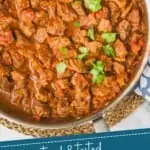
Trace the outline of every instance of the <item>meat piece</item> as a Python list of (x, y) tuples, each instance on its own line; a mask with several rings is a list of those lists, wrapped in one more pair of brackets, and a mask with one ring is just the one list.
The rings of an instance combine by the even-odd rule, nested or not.
[(10, 78), (10, 74), (8, 68), (7, 68), (0, 64), (0, 89), (6, 92), (11, 92), (12, 89), (14, 84), (9, 80)]
[(143, 34), (135, 32), (133, 32), (131, 36), (130, 42), (129, 46), (130, 44), (131, 49), (135, 54), (139, 53), (141, 49), (145, 46), (145, 41), (143, 35)]
[(126, 6), (126, 9), (125, 7), (121, 15), (122, 18), (126, 18), (126, 17), (129, 13), (133, 7), (133, 3), (135, 2), (131, 1), (131, 3), (128, 3), (130, 4)]
[(84, 65), (84, 63), (80, 60), (73, 59), (69, 59), (68, 65), (68, 69), (72, 70), (79, 73), (87, 73), (87, 69)]
[(111, 20), (102, 19), (99, 24), (98, 27), (98, 31), (101, 32), (111, 32), (112, 30), (112, 25), (110, 21)]
[(87, 41), (86, 46), (89, 50), (91, 52), (94, 54), (100, 53), (99, 52), (102, 47), (102, 44), (100, 42), (94, 41), (92, 42), (88, 42)]
[(48, 39), (48, 43), (50, 47), (50, 48), (55, 49), (59, 49), (63, 47), (68, 47), (70, 44), (71, 46), (71, 44), (70, 40), (66, 37), (50, 37), (49, 35)]
[(57, 73), (57, 77), (58, 79), (71, 78), (72, 74), (73, 76), (73, 71), (72, 71), (68, 69), (63, 73)]
[(8, 51), (4, 51), (2, 54), (2, 60), (4, 64), (8, 65), (12, 65), (12, 60), (9, 52)]
[(9, 81), (9, 77), (1, 77), (0, 75), (0, 88), (1, 90), (6, 92), (7, 93), (11, 93), (14, 85), (13, 83)]
[(65, 32), (66, 27), (63, 21), (59, 18), (55, 18), (55, 19), (50, 21), (47, 25), (47, 32), (50, 34), (60, 36), (64, 35), (64, 30)]
[(45, 118), (50, 117), (51, 113), (51, 110), (47, 105), (37, 101), (33, 96), (32, 100), (31, 107), (33, 115), (37, 116), (41, 118), (41, 117)]
[(36, 51), (32, 49), (34, 48), (29, 44), (28, 46), (24, 46), (20, 45), (17, 46), (17, 51), (19, 55), (20, 53), (21, 57), (22, 57), (22, 56), (28, 59), (32, 59), (36, 53)]
[(79, 16), (85, 16), (86, 15), (85, 11), (83, 7), (83, 3), (80, 1), (76, 1), (72, 3), (72, 6), (73, 8)]
[(123, 65), (116, 62), (114, 64), (114, 69), (117, 75), (117, 82), (119, 83), (120, 87), (125, 86), (126, 82), (127, 75), (126, 72), (125, 66), (123, 66)]
[(16, 8), (19, 18), (21, 17), (20, 14), (21, 10), (25, 9), (30, 7), (29, 0), (15, 0), (15, 4)]
[(51, 93), (50, 93), (45, 89), (44, 88), (40, 88), (36, 87), (35, 96), (36, 100), (43, 103), (48, 103), (49, 102), (51, 97)]
[(54, 83), (54, 81), (51, 85), (54, 90), (55, 96), (58, 98), (63, 97), (64, 99), (64, 91), (63, 90), (57, 82)]
[[(0, 9), (2, 13), (3, 9), (4, 11), (8, 11), (9, 13), (9, 15), (10, 13), (12, 17), (17, 18), (17, 13), (15, 4), (15, 0), (11, 1), (13, 0), (3, 0), (2, 4), (1, 2), (0, 5)], [(2, 7), (2, 8), (1, 9), (1, 7)]]
[(128, 19), (132, 24), (134, 28), (137, 28), (139, 26), (141, 18), (140, 16), (140, 12), (139, 9), (134, 9), (129, 13), (128, 18)]
[(132, 51), (136, 54), (140, 52), (141, 50), (145, 45), (145, 40), (143, 36), (139, 41), (135, 42), (136, 41), (130, 41), (130, 46)]
[(93, 86), (91, 90), (92, 90), (92, 92), (95, 97), (99, 97), (108, 99), (112, 99), (111, 98), (116, 96), (116, 94), (120, 92), (120, 88), (116, 80), (116, 77), (112, 76), (108, 77), (106, 77), (103, 83), (104, 84), (98, 85)]
[(17, 52), (17, 47), (16, 50), (13, 50), (9, 51), (12, 59), (13, 64), (16, 68), (20, 68), (24, 63), (25, 62), (25, 58)]
[(107, 71), (111, 72), (112, 70), (113, 63), (112, 58), (109, 57), (105, 55), (101, 55), (100, 60), (104, 63), (105, 67), (105, 71)]
[(16, 45), (20, 46), (21, 45), (29, 45), (30, 43), (26, 37), (18, 30), (15, 30), (14, 32), (16, 40)]
[(30, 59), (29, 64), (30, 69), (31, 73), (32, 73), (31, 78), (35, 84), (36, 87), (40, 86), (39, 85), (43, 87), (47, 86), (52, 81), (54, 74), (50, 69), (47, 69), (43, 68), (43, 66), (38, 60), (34, 59)]
[(30, 37), (34, 34), (35, 30), (35, 28), (34, 24), (30, 23), (31, 24), (25, 24), (27, 23), (20, 22), (20, 27), (21, 31), (26, 35), (24, 36)]
[(49, 18), (48, 13), (44, 10), (37, 10), (39, 11), (35, 12), (35, 20), (32, 21), (37, 25), (44, 26), (48, 24)]
[(92, 94), (96, 97), (106, 97), (112, 92), (111, 89), (107, 88), (103, 85), (100, 85), (92, 87)]
[(12, 94), (11, 102), (12, 104), (17, 106), (22, 104), (23, 99), (28, 98), (29, 94), (28, 96), (28, 91), (27, 90), (23, 88), (17, 89), (14, 88)]
[(0, 12), (0, 30), (6, 29), (11, 22), (12, 24), (13, 19), (11, 18), (12, 17), (7, 14), (3, 12)]
[(26, 78), (23, 74), (18, 71), (13, 71), (12, 73), (11, 71), (12, 80), (15, 82), (16, 86), (17, 89), (24, 88), (26, 84), (26, 79), (25, 81)]
[(81, 17), (80, 22), (80, 26), (82, 27), (89, 28), (94, 26), (97, 25), (97, 22), (94, 16), (94, 14), (90, 13), (92, 14), (90, 14), (87, 16), (85, 16)]
[(68, 5), (57, 3), (57, 12), (58, 16), (60, 16), (61, 17), (63, 21), (68, 22), (72, 21), (77, 18), (77, 16), (74, 12), (71, 7), (68, 6), (70, 5)]
[(0, 76), (2, 77), (10, 75), (9, 74), (8, 69), (2, 65), (0, 63)]
[(118, 39), (115, 43), (114, 45), (116, 54), (116, 58), (114, 58), (118, 61), (123, 62), (126, 60), (126, 57), (128, 53), (127, 49), (124, 44), (123, 42), (122, 42)]
[(117, 31), (119, 32), (121, 40), (126, 40), (129, 35), (130, 29), (131, 31), (131, 26), (129, 22), (126, 20), (122, 20), (118, 25)]
[(54, 55), (58, 58), (57, 59), (61, 61), (61, 60), (66, 59), (77, 58), (78, 52), (74, 49), (68, 49), (66, 53), (62, 52), (59, 50), (60, 51), (56, 50), (53, 50)]
[(39, 6), (40, 2), (40, 0), (32, 0), (30, 1), (32, 8), (37, 8)]
[(60, 99), (57, 104), (57, 115), (62, 118), (68, 117), (70, 114), (69, 110), (70, 110), (69, 102), (65, 99)]
[(40, 3), (40, 7), (45, 10), (48, 11), (49, 17), (49, 19), (54, 19), (56, 16), (56, 2), (52, 0), (41, 0)]
[(35, 40), (39, 42), (39, 43), (43, 43), (46, 39), (48, 36), (46, 28), (43, 28), (39, 27), (36, 31), (35, 35), (34, 36)]
[(72, 38), (75, 43), (78, 43), (85, 44), (87, 41), (88, 40), (86, 36), (87, 36), (87, 34), (86, 30), (82, 30), (78, 29), (79, 30), (74, 30), (74, 32), (72, 34)]
[(104, 108), (106, 102), (106, 98), (104, 97), (94, 97), (92, 100), (92, 106), (93, 110), (97, 111), (95, 110), (100, 111), (98, 110)]
[(119, 63), (115, 62), (114, 65), (114, 69), (117, 75), (123, 75), (125, 72), (125, 67)]
[(95, 13), (96, 19), (100, 20), (103, 19), (109, 19), (110, 15), (110, 13), (109, 8), (104, 6), (102, 10), (99, 10), (99, 11)]
[(81, 116), (88, 115), (90, 113), (91, 107), (91, 96), (89, 90), (90, 89), (86, 89), (82, 91), (77, 91), (76, 94), (74, 102), (73, 100), (70, 106), (71, 107), (70, 109), (71, 115), (75, 117), (76, 118), (83, 117)]
[[(121, 9), (125, 8), (125, 7), (127, 4), (127, 0), (120, 0), (122, 1), (118, 0), (111, 0), (112, 1), (118, 5)], [(109, 1), (110, 1), (110, 0), (106, 0), (106, 2)]]
[(111, 19), (113, 24), (117, 23), (118, 22), (121, 15), (121, 11), (118, 5), (112, 1), (108, 1), (108, 5), (110, 9), (111, 14), (111, 18), (113, 19)]
[(68, 80), (66, 79), (60, 79), (56, 81), (56, 83), (60, 88), (64, 90), (65, 89), (69, 88), (70, 84)]
[(131, 36), (131, 39), (130, 40), (134, 42), (138, 42), (143, 36), (143, 34), (135, 32), (133, 32)]
[(0, 31), (0, 44), (1, 46), (5, 46), (5, 47), (11, 44), (13, 41), (14, 40), (13, 35), (11, 30), (6, 30), (8, 31)]
[(51, 66), (51, 59), (52, 55), (50, 50), (49, 49), (48, 45), (43, 44), (42, 46), (40, 43), (40, 46), (37, 50), (38, 54), (37, 54), (39, 59), (42, 63), (42, 64), (45, 68), (49, 68), (50, 70)]
[(29, 23), (35, 20), (35, 12), (32, 10), (34, 9), (28, 8), (24, 9), (23, 9), (20, 14), (20, 20), (24, 22), (28, 22), (26, 23), (30, 22)]
[(89, 85), (89, 84), (86, 78), (82, 75), (78, 73), (75, 73), (72, 78), (71, 81), (71, 82), (74, 86), (76, 89), (81, 89), (82, 90), (90, 86)]

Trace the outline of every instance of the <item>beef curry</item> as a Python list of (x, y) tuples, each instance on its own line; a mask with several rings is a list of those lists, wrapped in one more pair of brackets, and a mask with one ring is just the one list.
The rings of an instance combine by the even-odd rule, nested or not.
[(0, 85), (0, 89), (11, 94), (10, 103), (28, 114), (37, 120), (44, 118), (66, 118), (70, 117), (76, 119), (83, 117), (88, 116), (94, 112), (101, 110), (107, 103), (115, 99), (125, 86), (127, 86), (133, 73), (133, 69), (137, 64), (146, 42), (146, 23), (144, 19), (144, 5), (142, 0), (53, 0), (0, 0)]

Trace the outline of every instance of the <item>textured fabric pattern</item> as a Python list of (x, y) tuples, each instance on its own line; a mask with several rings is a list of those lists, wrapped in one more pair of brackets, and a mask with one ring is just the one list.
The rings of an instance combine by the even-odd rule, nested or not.
[(146, 66), (144, 71), (139, 81), (135, 91), (138, 95), (143, 96), (146, 100), (150, 101), (150, 56), (149, 59), (147, 66)]

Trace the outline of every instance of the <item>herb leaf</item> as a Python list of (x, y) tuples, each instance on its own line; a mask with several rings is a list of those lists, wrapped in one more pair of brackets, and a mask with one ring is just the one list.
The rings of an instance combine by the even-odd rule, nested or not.
[(68, 53), (68, 48), (64, 47), (63, 47), (59, 49), (61, 53), (66, 54)]
[(95, 40), (94, 29), (95, 28), (91, 28), (89, 29), (88, 30), (88, 36), (91, 40)]
[(92, 79), (93, 83), (100, 84), (104, 81), (105, 77), (104, 64), (102, 61), (97, 61), (94, 65), (93, 63), (93, 67), (90, 73), (92, 74)]
[(80, 22), (78, 21), (74, 21), (74, 27), (79, 28), (80, 26)]
[(58, 73), (64, 73), (67, 67), (68, 66), (64, 63), (66, 62), (62, 62), (56, 65), (56, 69)]
[(114, 51), (113, 47), (110, 46), (112, 45), (107, 45), (103, 47), (104, 50), (104, 54), (107, 56), (114, 58), (116, 55), (115, 51)]
[(116, 39), (117, 33), (102, 33), (102, 37), (105, 41), (106, 39), (106, 42), (110, 43), (115, 41)]
[(88, 48), (84, 47), (80, 47), (79, 50), (81, 53), (88, 53)]
[(84, 59), (87, 55), (88, 54), (81, 54), (76, 57), (80, 60)]
[(85, 7), (89, 9), (90, 11), (95, 12), (100, 11), (98, 10), (102, 9), (101, 0), (84, 0), (85, 6)]
[(92, 81), (94, 82), (92, 83), (101, 84), (104, 82), (105, 76), (101, 74), (100, 74), (96, 76), (93, 76)]
[(79, 50), (81, 54), (76, 57), (81, 60), (85, 58), (88, 54), (88, 50), (89, 52), (88, 48), (84, 47), (80, 47)]

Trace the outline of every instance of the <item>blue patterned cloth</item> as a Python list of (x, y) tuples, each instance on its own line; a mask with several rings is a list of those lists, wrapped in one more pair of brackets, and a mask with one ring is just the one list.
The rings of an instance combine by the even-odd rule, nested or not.
[(135, 91), (138, 95), (143, 96), (146, 100), (150, 101), (150, 56), (149, 59), (147, 66), (146, 66), (144, 71), (139, 81)]

